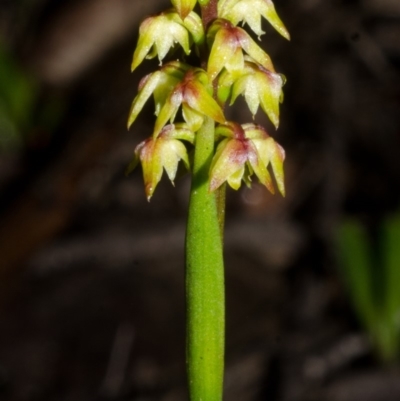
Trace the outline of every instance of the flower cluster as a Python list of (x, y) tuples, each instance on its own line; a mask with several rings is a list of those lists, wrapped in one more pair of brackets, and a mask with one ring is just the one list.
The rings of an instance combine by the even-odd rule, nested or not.
[[(226, 182), (234, 189), (239, 189), (242, 181), (250, 185), (252, 174), (274, 194), (274, 186), (270, 172), (274, 173), (277, 189), (284, 196), (284, 180), (283, 171), (284, 151), (262, 127), (253, 123), (247, 124), (226, 121), (223, 110), (224, 105), (228, 102), (232, 105), (239, 95), (243, 96), (254, 118), (260, 106), (277, 129), (279, 124), (279, 105), (283, 97), (282, 88), (285, 78), (276, 72), (269, 56), (238, 23), (246, 24), (259, 38), (264, 32), (261, 25), (263, 17), (284, 37), (289, 39), (289, 34), (276, 12), (272, 0), (219, 0), (217, 6), (217, 17), (205, 27), (202, 19), (195, 11), (197, 3), (201, 8), (211, 0), (171, 0), (172, 8), (158, 15), (149, 17), (143, 21), (140, 27), (138, 43), (132, 60), (132, 71), (138, 67), (144, 59), (159, 57), (160, 68), (142, 79), (129, 114), (128, 129), (133, 123), (150, 96), (154, 98), (156, 119), (152, 136), (136, 146), (134, 158), (128, 169), (130, 172), (140, 161), (142, 165), (147, 199), (151, 198), (164, 170), (173, 183), (180, 159), (186, 168), (190, 169), (186, 144), (196, 145), (196, 136), (206, 117), (213, 119), (217, 125), (215, 131), (216, 150), (210, 171), (209, 188), (212, 192)], [(162, 64), (169, 54), (175, 53), (180, 47), (184, 58), (190, 55), (202, 56), (202, 68), (190, 65), (183, 61), (172, 61)], [(208, 55), (205, 62), (204, 55)]]

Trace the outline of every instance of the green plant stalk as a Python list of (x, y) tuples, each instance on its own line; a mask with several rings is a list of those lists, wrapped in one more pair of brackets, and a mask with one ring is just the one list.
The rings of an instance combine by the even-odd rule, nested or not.
[(214, 152), (214, 121), (205, 117), (205, 121), (196, 138), (192, 184), (190, 195), (189, 213), (186, 236), (186, 292), (187, 314), (187, 367), (190, 397), (190, 401), (221, 401), (223, 388), (225, 311), (223, 248), (221, 234), (221, 229), (217, 203), (215, 194), (209, 192), (209, 173), (210, 165)]
[(224, 238), (225, 215), (226, 203), (226, 183), (224, 183), (215, 191), (217, 207), (217, 212), (219, 223), (222, 244), (223, 244)]

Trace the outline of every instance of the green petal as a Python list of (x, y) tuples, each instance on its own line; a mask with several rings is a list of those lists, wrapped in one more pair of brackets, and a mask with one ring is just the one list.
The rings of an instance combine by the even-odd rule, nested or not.
[(225, 66), (225, 67), (229, 72), (233, 73), (237, 73), (243, 70), (244, 68), (244, 57), (242, 49), (239, 47), (237, 47), (227, 60)]
[(179, 14), (182, 19), (184, 20), (188, 14), (192, 11), (196, 3), (196, 0), (171, 0), (172, 5), (175, 7)]
[(143, 175), (145, 186), (145, 191), (148, 202), (150, 200), (154, 192), (157, 185), (161, 178), (162, 174), (162, 166), (161, 162), (160, 157), (157, 156), (157, 144), (152, 138), (143, 142), (137, 147), (135, 151), (139, 155), (141, 162), (143, 171)]
[(218, 125), (215, 130), (215, 136), (218, 137), (223, 136), (221, 137), (232, 138), (234, 137), (234, 132), (231, 126), (224, 124), (220, 125)]
[(235, 189), (233, 190), (237, 190), (240, 188), (242, 179), (244, 174), (245, 168), (243, 165), (241, 168), (234, 173), (229, 176), (227, 180), (227, 181), (231, 188)]
[(210, 168), (210, 172), (212, 171), (216, 163), (219, 159), (227, 144), (229, 143), (230, 139), (226, 138), (225, 138), (218, 145), (211, 163)]
[(148, 59), (152, 59), (158, 56), (158, 52), (157, 47), (153, 45), (153, 46), (148, 53), (145, 58)]
[(192, 37), (194, 42), (198, 45), (202, 44), (204, 42), (205, 36), (203, 25), (201, 19), (196, 13), (192, 12), (184, 19), (183, 24), (187, 29), (190, 33)]
[(277, 184), (279, 192), (285, 197), (284, 174), (283, 164), (285, 156), (285, 153), (282, 147), (273, 140), (273, 137), (268, 139), (269, 144), (271, 165)]
[(134, 71), (137, 67), (144, 59), (149, 52), (152, 47), (154, 42), (154, 38), (152, 37), (152, 33), (151, 29), (155, 17), (149, 17), (144, 20), (140, 26), (139, 31), (139, 37), (137, 45), (135, 49), (131, 66), (131, 71)]
[[(264, 138), (251, 139), (252, 142), (257, 149), (259, 155), (264, 165), (267, 166), (270, 164), (274, 173), (278, 189), (281, 194), (285, 197), (284, 176), (283, 164), (285, 156), (285, 153), (283, 149), (279, 144), (275, 142), (273, 138), (267, 136), (264, 130)], [(246, 134), (246, 138), (253, 133), (255, 134), (256, 130), (252, 131), (247, 129)], [(262, 129), (258, 132), (262, 135)]]
[(241, 28), (236, 28), (239, 32), (241, 46), (251, 58), (261, 65), (265, 68), (271, 71), (275, 71), (271, 60), (267, 53), (265, 53), (249, 35)]
[(263, 88), (263, 90), (260, 90), (261, 100), (261, 106), (277, 130), (279, 125), (279, 106), (280, 100), (282, 93), (282, 79), (279, 74), (271, 73), (263, 73), (261, 72), (257, 74), (259, 86), (260, 89)]
[(184, 159), (185, 165), (188, 160), (185, 146), (178, 140), (160, 138), (156, 141), (159, 142), (160, 150), (159, 155), (162, 164), (172, 184), (175, 178), (178, 166), (180, 159)]
[(238, 1), (229, 9), (224, 17), (236, 25), (241, 21), (246, 22), (253, 31), (257, 36), (261, 36), (264, 32), (261, 27), (260, 1), (261, 3), (264, 0), (258, 0), (254, 1), (250, 0), (244, 0)]
[(251, 176), (253, 173), (252, 169), (250, 168), (248, 162), (245, 166), (245, 171), (242, 179), (247, 187), (250, 188), (252, 183)]
[(183, 163), (186, 169), (189, 170), (190, 168), (190, 164), (188, 155), (186, 147), (185, 148), (184, 144), (177, 140), (174, 140), (173, 147), (175, 152)]
[(193, 80), (198, 83), (202, 85), (208, 93), (209, 95), (213, 96), (213, 86), (210, 81), (208, 75), (206, 71), (200, 68), (194, 68), (193, 70), (194, 74), (193, 75), (194, 79)]
[(190, 52), (189, 38), (187, 29), (179, 23), (174, 21), (174, 14), (170, 15), (165, 15), (163, 19), (159, 21), (154, 34), (155, 38), (154, 40), (157, 48), (158, 56), (159, 60), (162, 61), (168, 52), (174, 45), (175, 42), (177, 42), (181, 45), (184, 50), (185, 54), (189, 54)]
[(230, 96), (231, 94), (231, 89), (234, 82), (233, 75), (233, 74), (225, 70), (219, 77), (218, 79), (217, 96), (220, 103), (224, 104)]
[(249, 75), (247, 75), (245, 76), (240, 78), (236, 81), (235, 82), (232, 88), (232, 94), (231, 98), (230, 105), (233, 105), (239, 95), (241, 95), (245, 90)]
[(224, 66), (228, 63), (230, 59), (237, 49), (237, 44), (235, 39), (234, 41), (229, 32), (225, 29), (221, 28), (216, 34), (211, 50), (208, 62), (207, 71), (211, 81), (215, 79)]
[(190, 142), (192, 144), (194, 143), (195, 135), (195, 133), (190, 129), (188, 127), (185, 123), (175, 123), (177, 124), (172, 124), (173, 129), (169, 130), (168, 134), (167, 135), (169, 138), (183, 140)]
[(154, 97), (156, 109), (155, 110), (155, 115), (158, 116), (161, 108), (165, 103), (168, 97), (179, 82), (183, 80), (185, 74), (190, 67), (189, 65), (175, 61), (165, 64), (161, 69), (162, 75), (158, 84), (154, 92)]
[(269, 138), (261, 138), (259, 139), (252, 139), (251, 141), (257, 149), (258, 154), (262, 161), (262, 162), (266, 168), (269, 165), (270, 161), (270, 153), (271, 155), (270, 148), (270, 144), (268, 140)]
[(232, 92), (231, 105), (241, 93), (243, 94), (246, 102), (254, 119), (255, 114), (257, 113), (260, 102), (260, 96), (259, 92), (263, 89), (259, 87), (259, 85), (253, 74), (249, 74), (239, 79), (235, 82)]
[(184, 100), (192, 109), (209, 117), (220, 123), (224, 123), (226, 121), (225, 117), (221, 108), (218, 104), (208, 92), (204, 86), (200, 83), (195, 81), (191, 81), (185, 86)]
[(218, 16), (221, 18), (227, 18), (226, 16), (230, 9), (232, 9), (233, 6), (241, 0), (219, 0), (218, 3)]
[(257, 80), (253, 77), (249, 77), (248, 82), (246, 86), (244, 94), (245, 100), (252, 114), (254, 120), (254, 117), (256, 113), (257, 113), (260, 102), (260, 92), (262, 92), (262, 89), (258, 84)]
[(270, 137), (262, 126), (254, 124), (255, 123), (248, 123), (246, 124), (242, 124), (242, 127), (245, 132), (245, 137), (248, 139), (253, 139), (251, 140), (259, 139), (264, 140)]
[(221, 185), (233, 174), (238, 172), (238, 170), (242, 169), (247, 159), (247, 151), (243, 143), (243, 142), (233, 139), (229, 139), (221, 142), (221, 144), (217, 147), (222, 150), (216, 152), (210, 173), (210, 191), (213, 191)]
[(164, 105), (161, 109), (155, 123), (153, 134), (154, 138), (161, 132), (162, 128), (166, 125), (169, 120), (174, 118), (182, 102), (183, 98), (181, 91), (173, 91), (168, 97)]
[(290, 41), (290, 37), (289, 33), (281, 20), (276, 12), (273, 2), (270, 0), (264, 0), (261, 2), (265, 5), (260, 7), (260, 10), (264, 18), (266, 18), (271, 25), (284, 37)]
[(204, 119), (204, 115), (191, 108), (191, 107), (184, 103), (182, 107), (182, 111), (183, 117), (185, 121), (191, 130), (195, 132), (199, 130), (203, 123)]
[(248, 145), (249, 149), (248, 154), (249, 164), (258, 178), (261, 184), (265, 185), (270, 192), (273, 193), (275, 192), (272, 181), (271, 177), (261, 157), (258, 152), (256, 146), (251, 142), (253, 141), (248, 141)]
[(164, 73), (179, 80), (182, 80), (185, 74), (191, 67), (191, 66), (185, 63), (178, 61), (172, 61), (163, 65), (161, 69)]
[(160, 110), (165, 103), (168, 97), (176, 86), (180, 81), (174, 77), (168, 76), (167, 74), (163, 74), (159, 81), (159, 82), (154, 91), (154, 99), (156, 108), (155, 109), (155, 115), (159, 114)]
[(140, 85), (141, 87), (138, 94), (133, 101), (129, 114), (128, 123), (128, 130), (135, 120), (142, 109), (144, 105), (148, 99), (154, 91), (162, 78), (162, 74), (159, 70), (153, 73), (146, 76), (142, 81)]

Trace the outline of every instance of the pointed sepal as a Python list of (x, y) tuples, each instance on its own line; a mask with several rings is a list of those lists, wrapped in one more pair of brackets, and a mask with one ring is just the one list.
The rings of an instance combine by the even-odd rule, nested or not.
[(271, 168), (274, 174), (278, 189), (282, 196), (285, 196), (284, 173), (283, 165), (285, 158), (285, 152), (282, 146), (277, 143), (273, 138), (269, 136), (265, 129), (262, 126), (250, 123), (251, 124), (243, 124), (242, 126), (246, 133), (246, 137), (252, 141), (256, 147), (265, 166), (271, 165)]
[(193, 9), (196, 4), (197, 0), (171, 0), (172, 5), (173, 5), (178, 12), (181, 18), (184, 20), (187, 16)]

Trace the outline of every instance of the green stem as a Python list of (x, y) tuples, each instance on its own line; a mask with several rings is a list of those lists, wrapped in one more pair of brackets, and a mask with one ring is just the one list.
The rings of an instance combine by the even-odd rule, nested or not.
[(226, 204), (226, 183), (223, 183), (215, 192), (217, 207), (217, 211), (220, 229), (222, 243), (223, 243), (224, 237), (225, 214)]
[(224, 358), (224, 344), (225, 314), (223, 251), (216, 198), (215, 194), (208, 191), (208, 176), (210, 165), (214, 152), (214, 122), (206, 117), (205, 122), (196, 137), (193, 174), (186, 239), (186, 288), (187, 310), (187, 363), (190, 397), (190, 401), (222, 401)]

